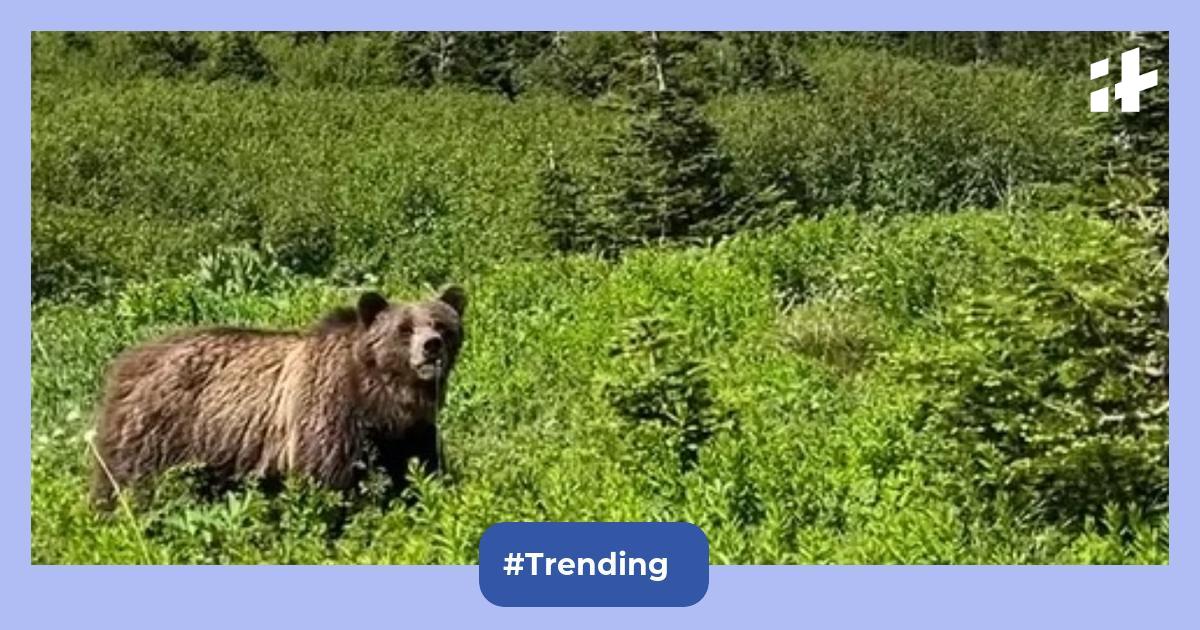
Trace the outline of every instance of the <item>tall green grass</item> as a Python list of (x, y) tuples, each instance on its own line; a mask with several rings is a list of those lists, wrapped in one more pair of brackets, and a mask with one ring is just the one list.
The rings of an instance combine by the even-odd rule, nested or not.
[[(1152, 242), (1078, 209), (1007, 202), (1016, 187), (1047, 182), (1064, 189), (1093, 170), (1102, 133), (1072, 107), (1080, 87), (1024, 71), (952, 67), (871, 52), (815, 48), (806, 62), (816, 91), (726, 95), (706, 106), (739, 187), (783, 190), (793, 214), (712, 245), (635, 248), (611, 259), (557, 254), (536, 213), (539, 175), (552, 153), (588, 182), (606, 178), (605, 148), (623, 124), (616, 112), (554, 95), (527, 95), (512, 103), (493, 95), (447, 90), (416, 92), (315, 74), (376, 70), (290, 63), (317, 73), (257, 86), (222, 80), (147, 79), (145, 73), (67, 64), (35, 74), (33, 101), (32, 559), (37, 563), (470, 563), (483, 529), (500, 520), (686, 520), (705, 529), (716, 563), (1164, 563), (1167, 558), (1165, 269)], [(348, 498), (293, 480), (278, 494), (252, 484), (212, 499), (198, 495), (186, 470), (167, 476), (132, 510), (100, 517), (86, 505), (87, 441), (104, 367), (119, 350), (169, 329), (211, 323), (301, 327), (370, 286), (402, 300), (448, 279), (464, 283), (471, 295), (469, 337), (441, 418), (448, 461), (445, 476), (414, 479), (410, 500), (387, 503), (376, 478)]]
[[(1049, 513), (1038, 501), (1040, 485), (995, 475), (994, 466), (1020, 465), (971, 454), (997, 441), (966, 442), (950, 416), (935, 422), (947, 400), (976, 405), (943, 383), (913, 379), (912, 361), (937, 356), (963, 370), (986, 370), (1018, 380), (1056, 355), (1032, 355), (1023, 366), (1008, 366), (1000, 356), (962, 354), (980, 342), (961, 330), (980, 290), (1025, 304), (1021, 286), (1006, 283), (1030, 258), (1065, 270), (1053, 275), (1122, 292), (1165, 286), (1165, 277), (1142, 263), (1151, 250), (1109, 224), (1074, 213), (970, 213), (884, 222), (846, 216), (801, 222), (773, 236), (740, 237), (715, 249), (640, 252), (614, 263), (577, 255), (539, 262), (513, 262), (471, 278), (470, 336), (442, 420), (449, 463), (447, 477), (417, 480), (415, 505), (360, 503), (345, 511), (337, 497), (299, 483), (277, 496), (250, 487), (207, 503), (168, 484), (134, 517), (97, 518), (85, 505), (85, 434), (102, 367), (116, 349), (165, 328), (200, 320), (279, 326), (301, 325), (354, 293), (312, 281), (275, 279), (277, 291), (240, 293), (195, 277), (130, 287), (114, 302), (45, 308), (34, 322), (33, 554), (35, 562), (268, 562), (473, 563), (479, 535), (493, 522), (504, 520), (687, 520), (706, 530), (716, 563), (955, 563), (1164, 562), (1167, 558), (1164, 443), (1102, 427), (1091, 434), (1098, 439), (1133, 439), (1141, 450), (1134, 460), (1153, 474), (1132, 479), (1156, 490), (1130, 495), (1119, 485), (1094, 486), (1096, 493)], [(613, 388), (662, 406), (677, 401), (671, 368), (681, 360), (696, 365), (704, 377), (683, 376), (683, 386), (704, 390), (682, 414), (722, 418), (696, 446), (694, 466), (680, 465), (681, 426), (625, 414), (611, 396)], [(655, 367), (613, 350), (639, 320), (666, 350)], [(1113, 275), (1096, 244), (1132, 265)], [(1065, 401), (1086, 410), (1098, 397), (1078, 390)], [(394, 295), (417, 295), (416, 287), (392, 285)], [(1046, 325), (1075, 325), (1046, 314)], [(1014, 326), (1015, 343), (1033, 339)]]
[[(350, 282), (386, 275), (431, 282), (484, 270), (501, 262), (541, 258), (553, 248), (534, 217), (538, 174), (553, 154), (585, 181), (603, 182), (612, 172), (601, 156), (622, 120), (612, 111), (554, 96), (530, 96), (509, 104), (502, 97), (453, 91), (415, 92), (398, 89), (331, 90), (142, 79), (107, 85), (69, 82), (52, 77), (35, 82), (33, 98), (34, 295), (37, 299), (94, 298), (122, 282), (181, 274), (195, 265), (198, 253), (234, 241), (270, 250), (277, 260), (298, 272)], [(732, 95), (717, 99), (707, 110), (734, 165), (735, 184), (748, 191), (781, 188), (797, 215), (815, 215), (841, 204), (893, 214), (997, 205), (1016, 186), (1036, 182), (1070, 183), (1090, 173), (1102, 134), (1073, 108), (1046, 105), (1075, 100), (1079, 86), (1023, 71), (951, 67), (856, 51), (824, 51), (810, 60), (821, 87), (815, 92)]]

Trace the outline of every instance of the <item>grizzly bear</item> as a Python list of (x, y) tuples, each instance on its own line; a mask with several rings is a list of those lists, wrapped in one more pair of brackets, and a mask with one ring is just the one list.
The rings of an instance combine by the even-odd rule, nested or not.
[(108, 371), (105, 395), (94, 435), (94, 466), (91, 494), (97, 507), (111, 507), (116, 491), (177, 465), (197, 465), (215, 479), (227, 481), (250, 475), (278, 479), (288, 475), (307, 475), (323, 486), (344, 490), (356, 484), (368, 446), (396, 484), (402, 485), (410, 458), (417, 457), (431, 473), (440, 465), (436, 419), (444, 400), (448, 379), (464, 341), (465, 291), (448, 285), (436, 298), (417, 303), (391, 304), (376, 292), (363, 293), (355, 308), (339, 308), (308, 330), (276, 331), (229, 327), (189, 330), (134, 347), (119, 355)]

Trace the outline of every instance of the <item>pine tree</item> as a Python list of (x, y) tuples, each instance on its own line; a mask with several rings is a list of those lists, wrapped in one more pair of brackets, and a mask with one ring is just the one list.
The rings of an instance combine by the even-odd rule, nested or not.
[(609, 93), (621, 72), (623, 56), (621, 51), (625, 49), (628, 37), (626, 33), (608, 32), (556, 32), (550, 35), (546, 48), (535, 62), (530, 65), (537, 82), (568, 94), (590, 99), (598, 98)]
[(256, 82), (273, 82), (276, 78), (270, 62), (258, 48), (252, 36), (244, 31), (223, 35), (219, 43), (217, 53), (209, 76), (213, 79), (232, 79)]
[(698, 39), (689, 34), (665, 38), (655, 31), (639, 36), (640, 49), (637, 60), (642, 79), (631, 87), (627, 129), (613, 140), (607, 153), (613, 170), (613, 178), (598, 202), (618, 233), (616, 241), (626, 244), (640, 241), (710, 236), (725, 214), (734, 207), (733, 198), (725, 188), (732, 164), (719, 148), (717, 130), (702, 116), (699, 91), (678, 77), (678, 70), (685, 56), (694, 52)]
[(1161, 32), (1133, 32), (1120, 45), (1120, 50), (1140, 47), (1140, 71), (1157, 70), (1157, 85), (1140, 93), (1140, 112), (1122, 112), (1112, 107), (1107, 115), (1097, 116), (1095, 124), (1108, 134), (1109, 140), (1105, 146), (1093, 180), (1097, 185), (1092, 203), (1114, 220), (1129, 223), (1156, 241), (1165, 255), (1168, 240), (1169, 162), (1168, 116), (1169, 112), (1168, 34)]
[(1140, 111), (1135, 114), (1118, 116), (1118, 130), (1125, 141), (1132, 168), (1157, 180), (1158, 190), (1155, 198), (1156, 204), (1164, 207), (1168, 205), (1169, 117), (1169, 76), (1168, 72), (1169, 36), (1167, 32), (1136, 32), (1132, 38), (1132, 44), (1140, 48), (1142, 68), (1158, 70), (1158, 85), (1142, 93)]
[(736, 61), (733, 72), (725, 71), (733, 76), (726, 80), (727, 88), (734, 91), (745, 90), (793, 89), (812, 90), (815, 86), (815, 82), (805, 66), (800, 62), (801, 54), (807, 35), (803, 33), (740, 32), (728, 34), (725, 38), (729, 50)]
[(553, 38), (553, 34), (537, 32), (482, 32), (469, 34), (466, 48), (471, 52), (467, 65), (469, 76), (465, 77), (470, 83), (499, 92), (512, 101), (523, 91), (521, 71), (544, 49), (548, 48)]
[(136, 63), (139, 71), (166, 77), (181, 77), (197, 69), (208, 57), (208, 53), (195, 34), (188, 32), (147, 31), (131, 33), (129, 41), (136, 56)]
[(585, 227), (589, 219), (584, 212), (582, 190), (576, 179), (567, 166), (554, 153), (554, 148), (551, 144), (546, 166), (538, 173), (538, 194), (535, 206), (535, 218), (550, 236), (553, 244), (559, 251), (578, 251), (592, 248), (594, 234)]
[(686, 69), (695, 67), (694, 55), (710, 34), (648, 32), (624, 35), (629, 52), (617, 59), (615, 65), (621, 68), (626, 125), (608, 140), (605, 155), (608, 168), (604, 174), (581, 184), (554, 155), (540, 174), (537, 218), (559, 249), (567, 251), (592, 251), (611, 256), (628, 247), (650, 242), (677, 241), (703, 242), (726, 235), (742, 227), (777, 223), (787, 219), (795, 206), (776, 189), (745, 190), (735, 182), (732, 162), (720, 147), (717, 129), (706, 120), (701, 109), (705, 86), (696, 77), (689, 78)]
[(398, 66), (396, 78), (398, 84), (422, 88), (428, 88), (445, 82), (454, 69), (457, 58), (459, 40), (457, 33), (434, 31), (426, 32), (406, 31), (396, 33), (392, 43), (392, 52)]

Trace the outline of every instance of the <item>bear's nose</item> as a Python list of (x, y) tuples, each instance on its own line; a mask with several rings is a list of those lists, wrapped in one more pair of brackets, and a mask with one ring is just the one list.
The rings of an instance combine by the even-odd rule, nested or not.
[(443, 339), (439, 336), (432, 336), (423, 341), (423, 351), (428, 355), (440, 354), (443, 348)]

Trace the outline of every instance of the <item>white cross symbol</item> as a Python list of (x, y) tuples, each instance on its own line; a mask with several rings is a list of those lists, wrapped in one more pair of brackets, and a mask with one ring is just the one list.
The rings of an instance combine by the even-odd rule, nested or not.
[(1145, 90), (1158, 85), (1157, 69), (1144, 74), (1140, 74), (1140, 48), (1135, 48), (1121, 53), (1121, 81), (1115, 85), (1115, 98), (1121, 101), (1121, 112), (1140, 112), (1140, 93)]
[[(1140, 112), (1140, 93), (1158, 84), (1157, 69), (1144, 74), (1140, 73), (1140, 48), (1135, 48), (1121, 53), (1121, 80), (1115, 86), (1114, 97), (1121, 101), (1121, 112)], [(1093, 91), (1090, 96), (1091, 112), (1108, 112), (1108, 87)], [(1109, 59), (1104, 59), (1091, 64), (1091, 79), (1094, 80), (1107, 75), (1109, 70)]]

